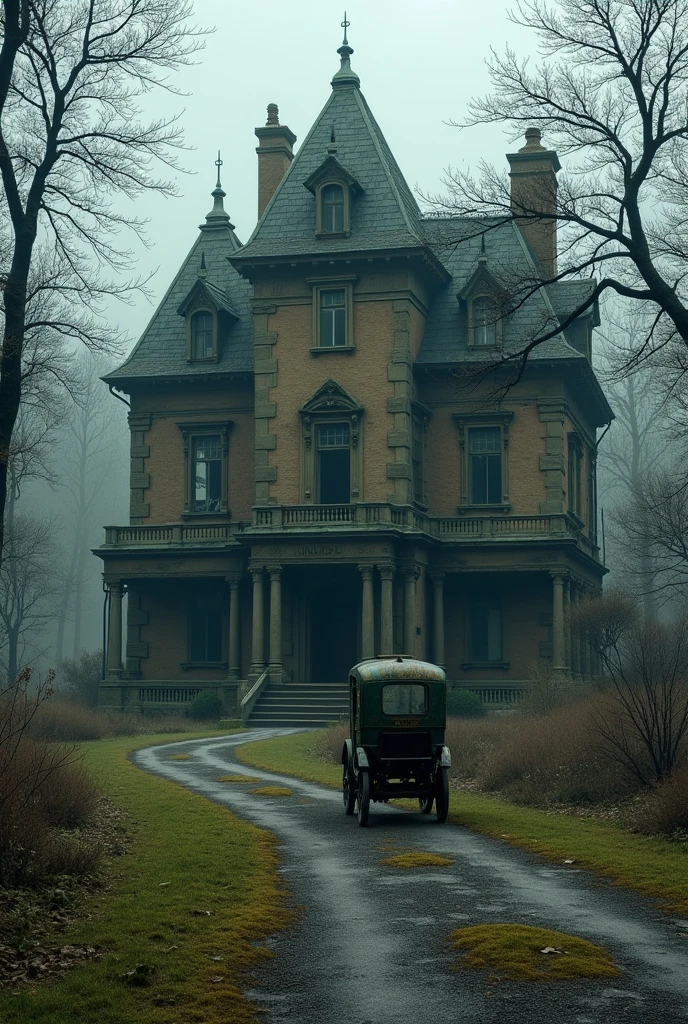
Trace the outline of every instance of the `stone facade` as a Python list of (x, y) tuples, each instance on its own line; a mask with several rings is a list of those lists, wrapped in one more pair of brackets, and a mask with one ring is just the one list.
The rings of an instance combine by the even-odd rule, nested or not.
[[(131, 398), (131, 517), (129, 525), (108, 527), (101, 549), (107, 593), (107, 669), (100, 700), (110, 706), (184, 708), (198, 691), (213, 688), (231, 713), (253, 682), (343, 683), (348, 667), (362, 657), (401, 651), (445, 665), (450, 679), (506, 703), (542, 665), (584, 676), (594, 670), (590, 653), (569, 635), (568, 606), (583, 595), (600, 591), (603, 574), (596, 537), (595, 450), (597, 432), (612, 416), (589, 362), (594, 309), (535, 349), (521, 378), (507, 387), (509, 369), (497, 365), (546, 325), (557, 325), (586, 293), (587, 281), (540, 287), (519, 309), (509, 307), (505, 282), (551, 272), (557, 256), (551, 225), (423, 219), (362, 93), (345, 44), (329, 101), (299, 150), (271, 104), (266, 128), (258, 129), (260, 219), (250, 240), (241, 246), (226, 211), (220, 182), (196, 242), (130, 359), (106, 380)], [(531, 133), (523, 150), (510, 156), (514, 189), (543, 187), (543, 210), (550, 209), (559, 163)]]

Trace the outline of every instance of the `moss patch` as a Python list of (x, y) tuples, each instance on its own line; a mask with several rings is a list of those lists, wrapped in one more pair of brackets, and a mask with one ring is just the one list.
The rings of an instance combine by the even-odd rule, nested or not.
[(237, 775), (227, 775), (219, 777), (214, 781), (224, 783), (236, 783), (253, 784), (260, 780), (253, 776), (235, 774)]
[[(0, 1020), (5, 1024), (123, 1024), (178, 1024), (182, 1021), (209, 1024), (254, 1024), (261, 1016), (241, 992), (250, 982), (250, 970), (271, 954), (260, 942), (291, 921), (277, 877), (276, 843), (269, 833), (236, 817), (226, 809), (169, 780), (142, 772), (127, 759), (133, 747), (154, 746), (171, 740), (169, 734), (84, 744), (85, 761), (111, 800), (126, 810), (125, 828), (132, 841), (129, 851), (114, 862), (108, 889), (100, 891), (85, 908), (88, 917), (55, 935), (54, 945), (74, 944), (95, 947), (102, 958), (76, 969), (53, 984), (0, 993)], [(126, 978), (143, 967), (147, 984), (133, 984)], [(194, 737), (174, 736), (175, 741)]]
[(169, 755), (168, 760), (177, 761), (190, 761), (193, 759), (191, 754), (178, 753)]
[(476, 926), (457, 930), (448, 937), (452, 946), (463, 954), (458, 964), (459, 969), (470, 968), (489, 969), (494, 977), (522, 981), (541, 981), (570, 980), (578, 978), (614, 978), (621, 975), (611, 956), (605, 949), (580, 938), (551, 930), (518, 924), (497, 924)]
[(255, 795), (270, 797), (287, 797), (292, 795), (292, 792), (289, 788), (280, 786), (264, 786), (256, 788), (251, 792)]
[(454, 861), (450, 858), (432, 853), (416, 852), (408, 852), (394, 855), (390, 857), (381, 859), (381, 864), (388, 866), (403, 869), (410, 869), (426, 867), (443, 867), (450, 866)]

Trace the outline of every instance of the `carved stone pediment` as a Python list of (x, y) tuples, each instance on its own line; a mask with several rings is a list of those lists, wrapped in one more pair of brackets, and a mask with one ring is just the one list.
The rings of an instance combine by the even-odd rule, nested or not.
[(331, 413), (359, 414), (363, 412), (363, 407), (340, 385), (334, 379), (328, 379), (302, 407), (299, 412), (305, 416), (316, 414)]

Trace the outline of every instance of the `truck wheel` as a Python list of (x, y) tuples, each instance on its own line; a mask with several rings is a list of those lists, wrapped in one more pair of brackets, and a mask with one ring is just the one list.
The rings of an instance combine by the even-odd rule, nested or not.
[(419, 797), (419, 803), (420, 811), (425, 815), (431, 814), (432, 809), (434, 800), (434, 796), (432, 794)]
[(370, 782), (369, 773), (363, 770), (359, 772), (359, 780), (357, 798), (358, 805), (357, 809), (358, 821), (359, 826), (363, 827), (367, 825), (369, 816), (370, 798)]
[(354, 811), (356, 798), (356, 780), (348, 758), (347, 758), (343, 766), (343, 778), (342, 782), (343, 794), (343, 802), (346, 816), (352, 815)]
[(437, 775), (436, 802), (436, 813), (438, 823), (445, 823), (447, 818), (449, 807), (449, 792), (448, 769), (445, 767), (439, 767)]

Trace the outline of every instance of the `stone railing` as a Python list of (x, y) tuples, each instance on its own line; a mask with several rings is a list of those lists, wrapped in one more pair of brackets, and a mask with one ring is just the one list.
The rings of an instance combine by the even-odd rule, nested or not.
[(238, 524), (222, 523), (218, 524), (139, 526), (105, 526), (105, 547), (135, 547), (168, 546), (175, 547), (217, 545), (229, 543), (238, 531)]
[(506, 708), (514, 706), (520, 703), (529, 684), (522, 682), (509, 683), (497, 682), (488, 682), (471, 684), (462, 682), (459, 685), (479, 696), (485, 706)]

